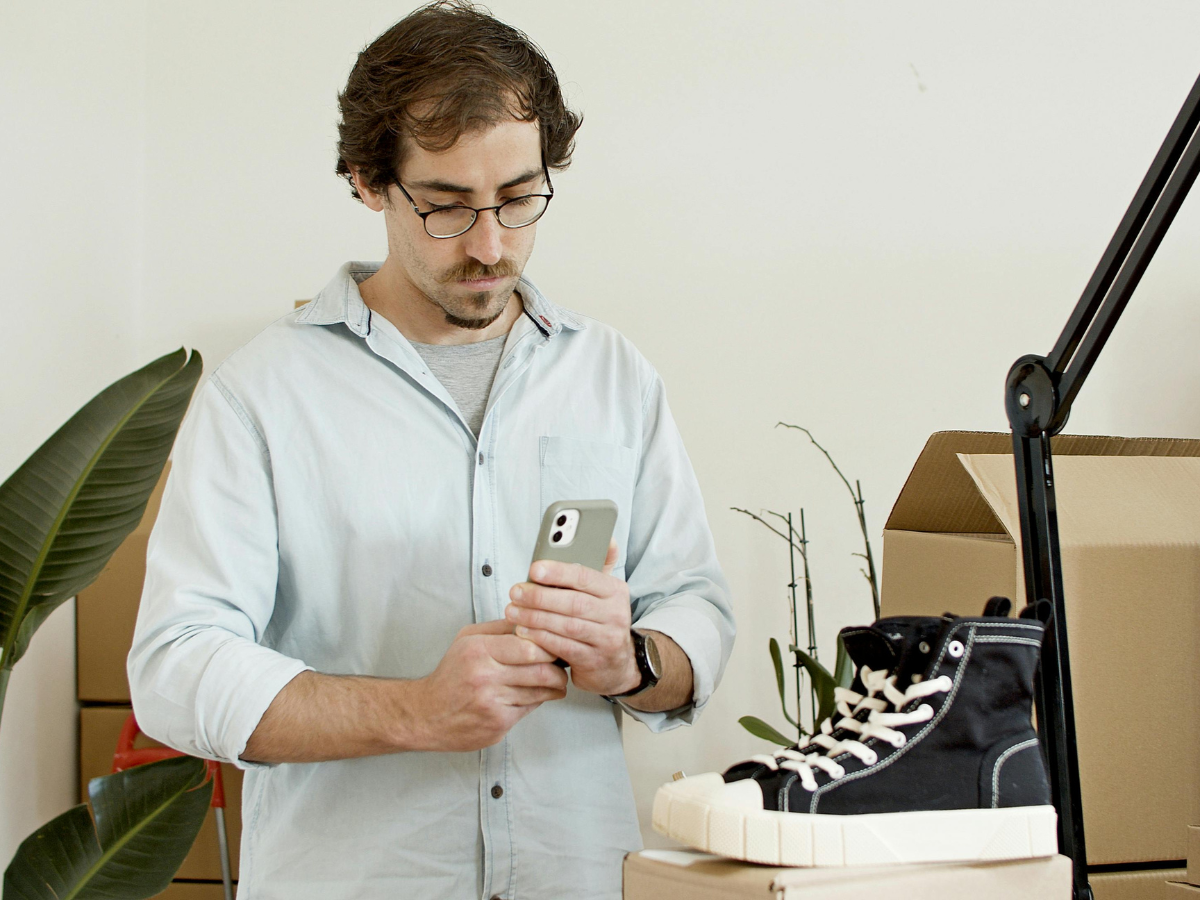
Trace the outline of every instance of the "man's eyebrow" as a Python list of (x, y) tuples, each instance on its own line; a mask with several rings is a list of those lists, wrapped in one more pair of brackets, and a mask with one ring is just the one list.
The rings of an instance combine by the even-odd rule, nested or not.
[[(421, 181), (410, 182), (410, 187), (443, 193), (466, 194), (474, 193), (472, 188), (436, 179)], [(497, 190), (502, 191), (534, 180), (542, 174), (542, 168), (536, 168), (523, 173), (499, 186)]]

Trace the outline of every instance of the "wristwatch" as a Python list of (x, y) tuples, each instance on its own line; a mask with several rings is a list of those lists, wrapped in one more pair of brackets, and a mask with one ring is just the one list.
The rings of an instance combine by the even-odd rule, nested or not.
[(639, 684), (630, 690), (616, 695), (608, 695), (612, 698), (621, 698), (631, 696), (653, 687), (657, 684), (661, 677), (662, 670), (659, 652), (652, 636), (646, 633), (631, 629), (631, 633), (634, 649), (635, 661), (641, 676), (641, 680)]

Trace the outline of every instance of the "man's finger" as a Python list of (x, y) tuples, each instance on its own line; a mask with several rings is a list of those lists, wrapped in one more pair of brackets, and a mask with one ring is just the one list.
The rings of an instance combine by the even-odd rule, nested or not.
[(536, 665), (522, 666), (513, 666), (506, 669), (502, 676), (504, 686), (532, 688), (546, 688), (558, 690), (565, 690), (568, 680), (568, 675), (564, 670), (550, 663), (541, 663)]
[(600, 623), (576, 616), (559, 614), (541, 609), (530, 609), (512, 604), (505, 611), (515, 625), (520, 625), (528, 628), (549, 631), (584, 644), (597, 645), (602, 638), (606, 628), (606, 623)]
[[(606, 622), (612, 619), (612, 604), (607, 597), (601, 598), (575, 590), (556, 588), (526, 582), (512, 586), (510, 597), (514, 605), (526, 609), (538, 609), (597, 622)], [(505, 615), (512, 622), (511, 610), (506, 607)]]
[(510, 706), (527, 707), (531, 706), (535, 707), (545, 702), (561, 699), (566, 696), (566, 689), (534, 687), (509, 687), (501, 694), (502, 702)]
[(552, 632), (538, 629), (529, 629), (519, 625), (516, 630), (518, 635), (536, 644), (556, 657), (562, 659), (572, 666), (589, 662), (594, 658), (595, 650), (591, 646), (562, 636)]
[(604, 575), (611, 576), (614, 567), (618, 556), (618, 548), (615, 539), (609, 541), (610, 542), (602, 571)]
[[(543, 663), (551, 663), (556, 657), (550, 654), (535, 643), (513, 634), (491, 634), (484, 637), (485, 647), (494, 660), (506, 666), (525, 666)], [(512, 623), (506, 623), (512, 631)]]
[(542, 585), (576, 590), (599, 597), (609, 596), (620, 590), (621, 582), (609, 575), (576, 563), (567, 563), (551, 560), (537, 560), (530, 566), (530, 581)]
[(460, 631), (458, 635), (483, 634), (511, 634), (513, 631), (512, 624), (504, 619), (498, 619), (485, 622), (473, 623), (463, 627)]

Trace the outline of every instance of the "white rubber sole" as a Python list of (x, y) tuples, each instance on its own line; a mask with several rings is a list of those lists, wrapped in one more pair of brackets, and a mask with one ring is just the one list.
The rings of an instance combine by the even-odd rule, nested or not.
[(780, 812), (762, 809), (761, 789), (752, 779), (726, 784), (718, 773), (709, 773), (666, 784), (657, 791), (653, 808), (654, 830), (694, 848), (736, 859), (783, 866), (831, 866), (1019, 859), (1050, 856), (1057, 853), (1056, 812), (1052, 806), (868, 814), (848, 816)]

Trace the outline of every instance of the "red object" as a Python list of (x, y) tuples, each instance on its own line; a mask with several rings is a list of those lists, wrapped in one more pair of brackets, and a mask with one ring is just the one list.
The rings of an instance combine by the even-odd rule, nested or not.
[[(119, 738), (113, 760), (112, 772), (116, 773), (140, 765), (186, 755), (181, 752), (170, 748), (163, 747), (139, 749), (134, 749), (134, 741), (141, 732), (132, 710), (126, 719)], [(211, 803), (212, 808), (222, 809), (226, 807), (220, 763), (206, 759), (207, 777), (214, 781), (214, 786)]]

